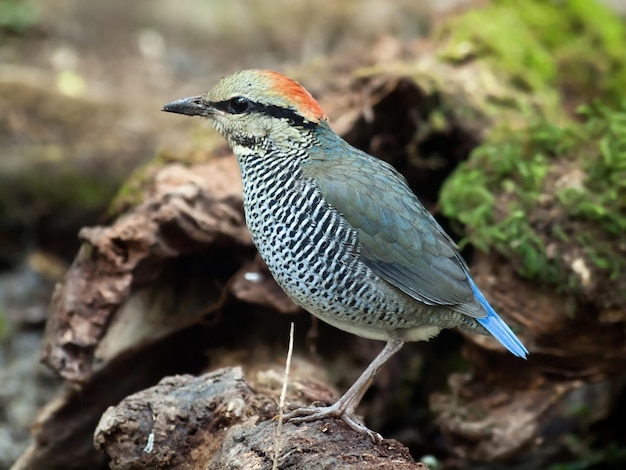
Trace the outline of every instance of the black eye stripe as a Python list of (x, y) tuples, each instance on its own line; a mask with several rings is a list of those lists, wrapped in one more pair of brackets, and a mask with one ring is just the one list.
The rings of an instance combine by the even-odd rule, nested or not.
[[(227, 100), (216, 102), (211, 102), (210, 106), (216, 109), (224, 112), (230, 114), (258, 113), (280, 119), (285, 119), (294, 125), (306, 128), (315, 128), (317, 123), (309, 121), (295, 111), (289, 108), (285, 108), (275, 105), (267, 105), (246, 99), (248, 98), (238, 96)], [(235, 100), (244, 100), (247, 106), (245, 110), (239, 110), (239, 104), (243, 108), (243, 103), (234, 104)]]

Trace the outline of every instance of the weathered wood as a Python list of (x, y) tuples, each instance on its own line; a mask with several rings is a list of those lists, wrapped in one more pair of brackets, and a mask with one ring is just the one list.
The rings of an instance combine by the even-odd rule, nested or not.
[[(205, 255), (236, 247), (240, 250), (252, 245), (243, 220), (240, 179), (236, 164), (232, 156), (212, 159), (191, 169), (177, 164), (165, 165), (153, 173), (152, 187), (145, 190), (143, 201), (108, 227), (84, 228), (80, 234), (83, 245), (63, 282), (57, 286), (51, 302), (49, 318), (43, 343), (42, 361), (68, 380), (85, 383), (92, 374), (94, 355), (98, 345), (115, 321), (117, 312), (136, 288), (149, 285), (165, 275), (168, 260), (198, 253)], [(209, 304), (184, 311), (184, 317), (173, 316), (170, 309), (162, 308), (138, 321), (158, 325), (149, 332), (144, 327), (137, 330), (138, 337), (127, 339), (127, 346), (135, 346), (142, 341), (166, 335), (200, 319), (211, 306), (211, 297), (216, 304), (221, 294), (216, 292), (204, 300)], [(222, 275), (223, 283), (228, 279), (229, 272)]]
[[(281, 426), (276, 418), (278, 397), (281, 387), (281, 374), (276, 371), (257, 372), (257, 382), (249, 385), (240, 368), (226, 368), (197, 377), (189, 376), (168, 377), (155, 386), (124, 399), (119, 405), (109, 408), (104, 414), (95, 432), (94, 442), (97, 448), (105, 452), (110, 459), (110, 469), (121, 470), (140, 468), (162, 469), (270, 469), (276, 460), (279, 469), (318, 469), (329, 468), (356, 469), (366, 468), (395, 469), (427, 469), (424, 465), (415, 463), (405, 447), (396, 441), (386, 440), (376, 443), (332, 420), (327, 420), (299, 425), (284, 422)], [(296, 378), (289, 391), (289, 403), (298, 403), (301, 396), (327, 401), (334, 393), (320, 384)]]

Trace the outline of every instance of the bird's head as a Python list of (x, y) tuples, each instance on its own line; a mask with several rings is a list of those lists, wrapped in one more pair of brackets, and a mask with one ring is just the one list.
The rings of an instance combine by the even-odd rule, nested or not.
[(277, 72), (266, 70), (244, 70), (223, 78), (210, 90), (202, 95), (180, 99), (165, 105), (163, 111), (195, 116), (205, 117), (229, 142), (235, 153), (241, 154), (267, 147), (268, 143), (278, 147), (291, 147), (307, 137), (321, 123), (328, 120), (316, 100), (299, 83)]

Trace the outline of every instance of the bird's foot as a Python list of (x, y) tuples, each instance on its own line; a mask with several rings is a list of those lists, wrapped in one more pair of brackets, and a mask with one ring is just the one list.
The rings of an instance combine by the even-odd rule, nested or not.
[(359, 421), (354, 414), (349, 412), (341, 407), (338, 402), (333, 405), (324, 407), (311, 406), (298, 408), (284, 415), (284, 420), (296, 424), (315, 421), (327, 418), (333, 418), (342, 420), (349, 428), (359, 433), (366, 434), (374, 443), (383, 439), (381, 435), (371, 430)]

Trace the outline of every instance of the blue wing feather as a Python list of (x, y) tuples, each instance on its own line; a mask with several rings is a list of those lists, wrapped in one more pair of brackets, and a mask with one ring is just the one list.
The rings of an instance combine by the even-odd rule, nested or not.
[(526, 348), (512, 331), (494, 310), (471, 278), (468, 276), (473, 292), (477, 300), (484, 306), (488, 313), (486, 317), (475, 319), (488, 331), (505, 347), (513, 354), (519, 357), (526, 359), (528, 352)]

